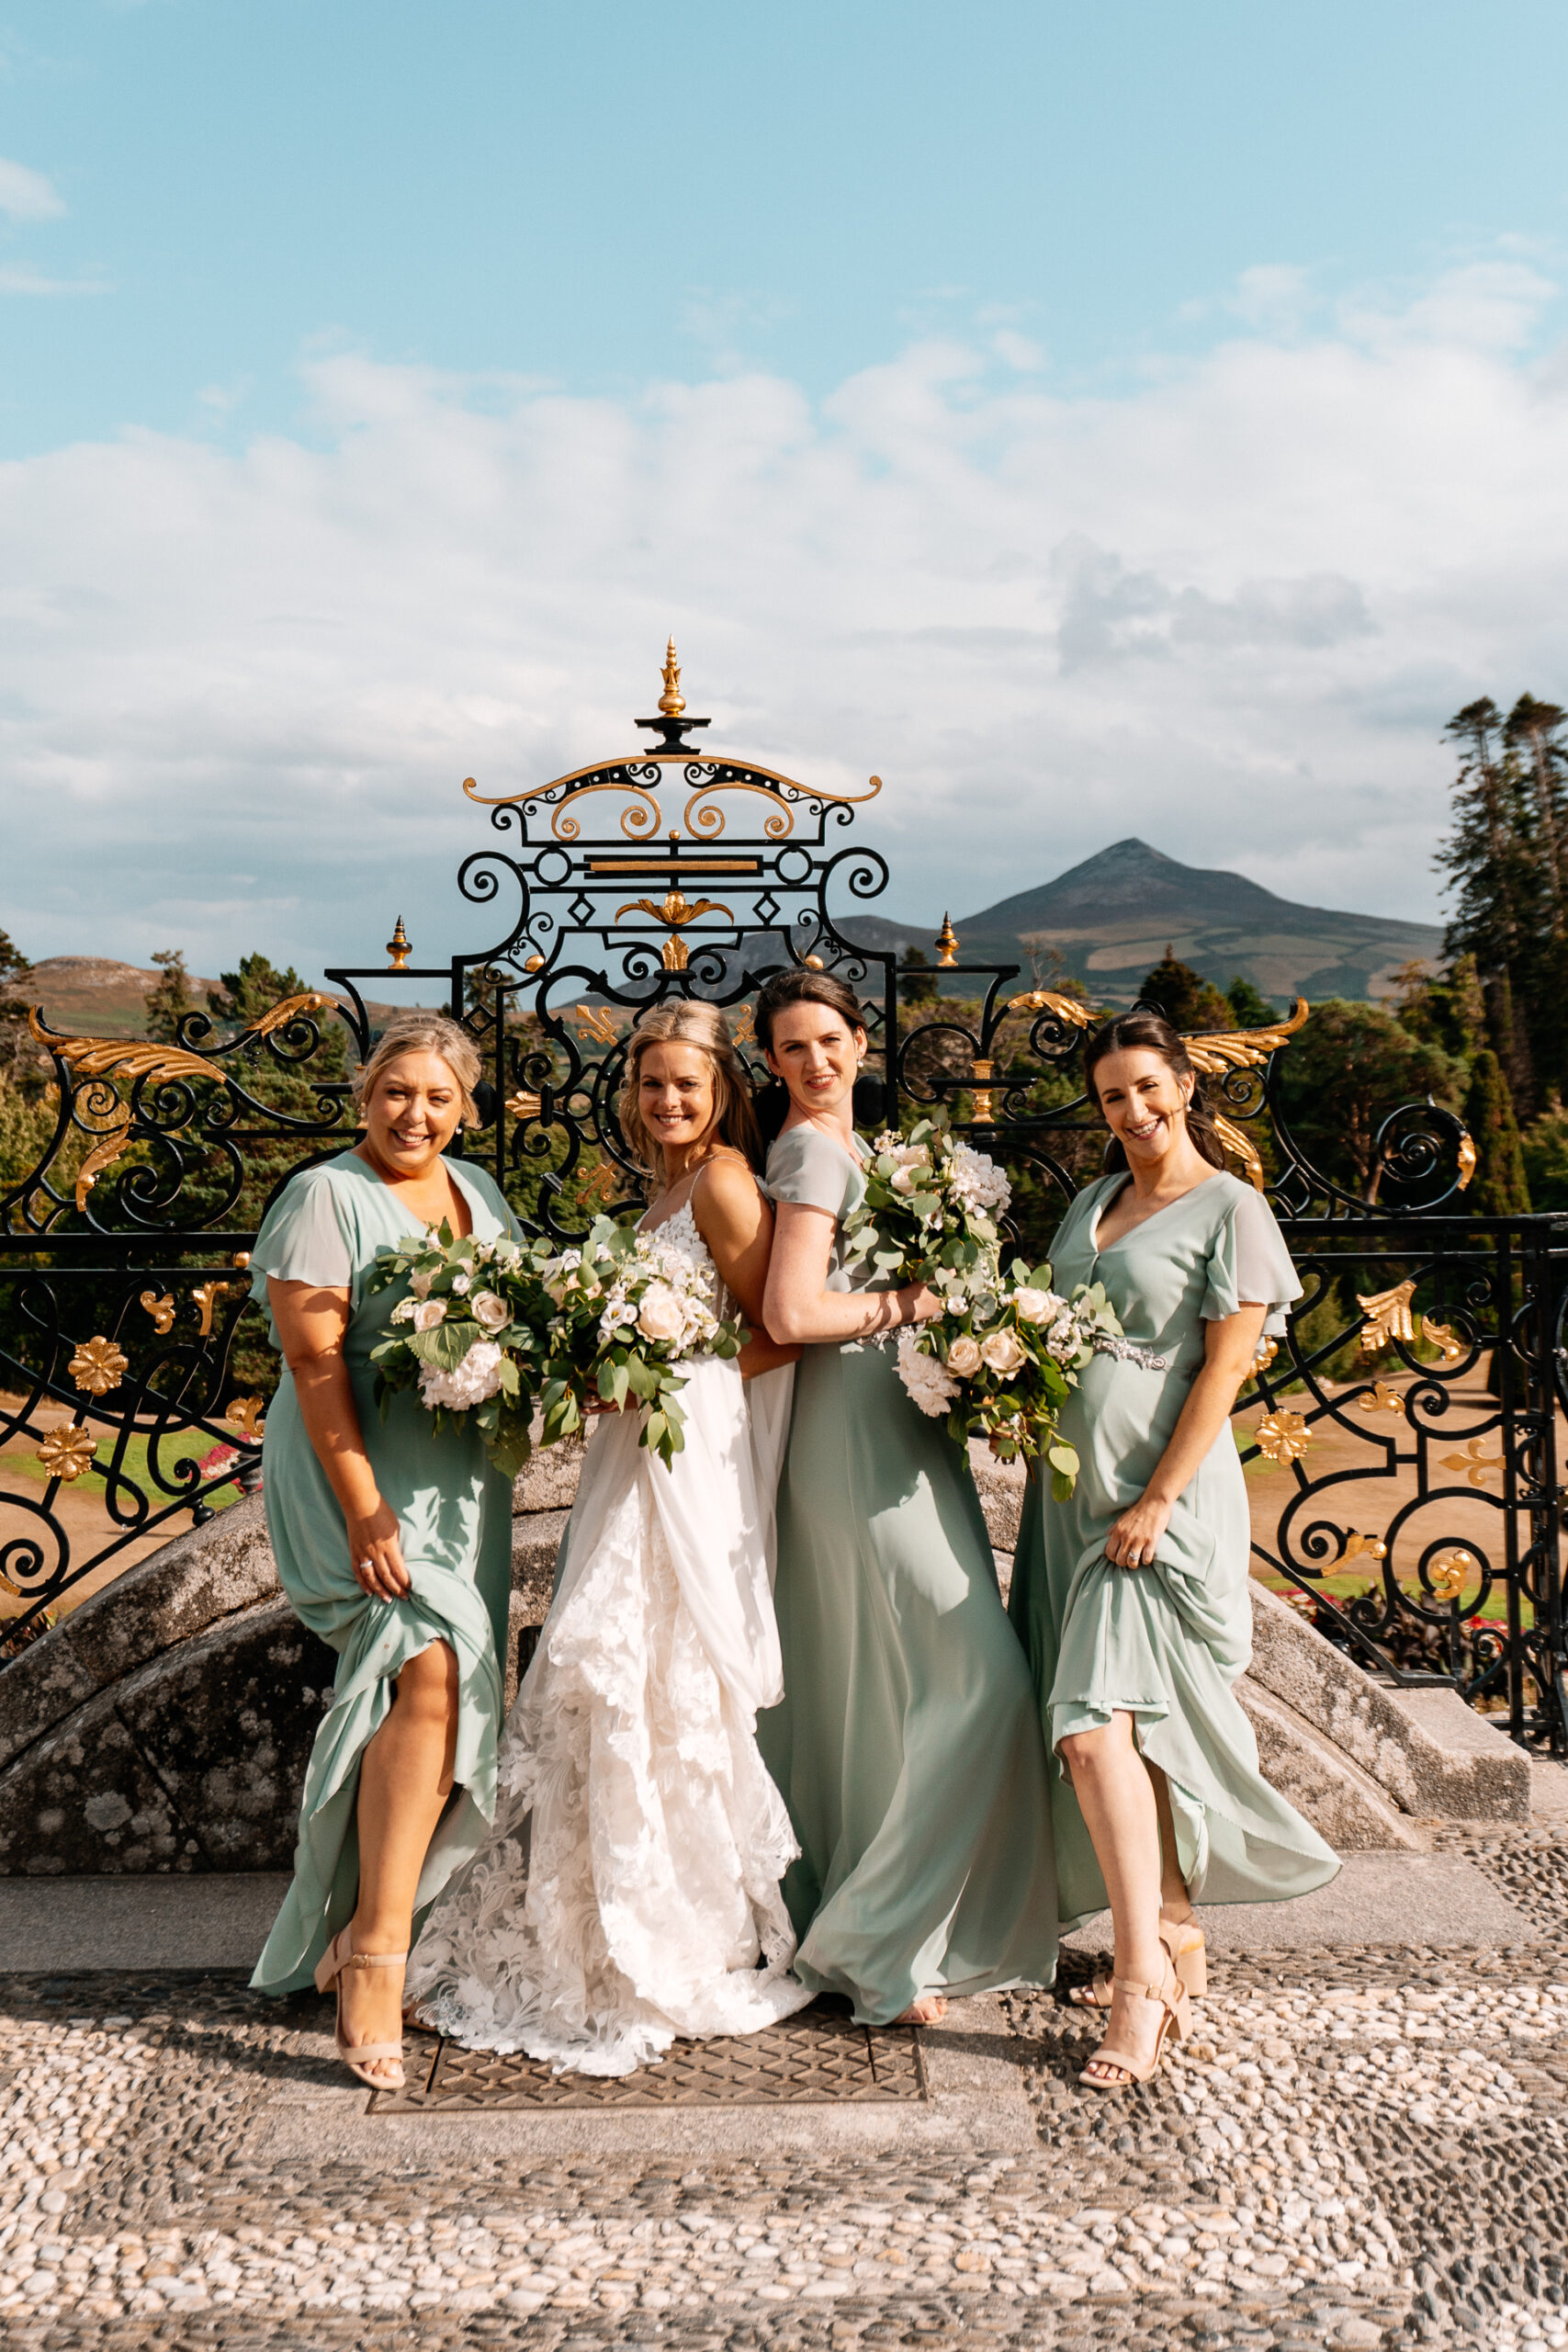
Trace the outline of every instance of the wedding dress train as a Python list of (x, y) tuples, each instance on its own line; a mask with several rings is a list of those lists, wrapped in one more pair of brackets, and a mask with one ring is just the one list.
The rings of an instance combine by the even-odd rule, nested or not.
[[(779, 1701), (783, 1678), (768, 1569), (778, 1455), (788, 1419), (789, 1370), (762, 1374), (751, 1410), (735, 1363), (709, 1357), (693, 1364), (681, 1395), (685, 1442), (670, 1470), (638, 1443), (636, 1414), (604, 1417), (590, 1446), (567, 1536), (559, 1587), (502, 1739), (494, 1823), (485, 1844), (429, 1914), (408, 1972), (408, 1995), (429, 2024), (469, 2047), (527, 2053), (559, 2069), (618, 2076), (657, 2059), (675, 2038), (754, 2031), (803, 2007), (813, 1996), (788, 1973), (795, 1942), (779, 1883), (796, 1849), (786, 1809), (755, 1744), (756, 1712)], [(699, 1264), (717, 1291), (717, 1275), (687, 1204), (659, 1228), (660, 1241)]]

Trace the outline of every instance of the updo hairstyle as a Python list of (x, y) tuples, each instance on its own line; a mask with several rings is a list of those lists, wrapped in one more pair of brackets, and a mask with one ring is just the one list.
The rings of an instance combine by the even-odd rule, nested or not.
[(721, 1010), (710, 1003), (698, 1000), (674, 1001), (654, 1007), (640, 1015), (628, 1042), (618, 1117), (624, 1140), (651, 1193), (662, 1182), (663, 1149), (647, 1129), (639, 1106), (642, 1061), (650, 1046), (668, 1043), (690, 1044), (706, 1054), (712, 1069), (715, 1114), (708, 1136), (740, 1152), (755, 1171), (762, 1168), (763, 1149), (756, 1121), (750, 1080)]
[(771, 1050), (774, 1023), (781, 1011), (798, 1003), (822, 1004), (840, 1015), (851, 1031), (866, 1031), (865, 1009), (844, 981), (825, 971), (798, 967), (775, 972), (762, 985), (756, 999), (755, 1035), (763, 1050)]
[(473, 1096), (481, 1076), (482, 1066), (479, 1052), (467, 1029), (444, 1015), (415, 1010), (395, 1015), (349, 1082), (360, 1128), (365, 1125), (364, 1110), (388, 1064), (408, 1054), (429, 1053), (440, 1058), (448, 1069), (462, 1095), (459, 1125), (473, 1128), (484, 1124)]
[[(1098, 1110), (1100, 1098), (1094, 1077), (1095, 1067), (1111, 1054), (1142, 1049), (1156, 1054), (1179, 1079), (1191, 1079), (1193, 1091), (1186, 1111), (1187, 1128), (1193, 1146), (1208, 1163), (1222, 1170), (1225, 1165), (1224, 1153), (1210, 1111), (1203, 1099), (1201, 1081), (1179, 1033), (1160, 1013), (1139, 1010), (1109, 1020), (1089, 1036), (1082, 1052), (1085, 1084)], [(1107, 1147), (1104, 1164), (1107, 1173), (1126, 1170), (1128, 1163), (1122, 1144), (1113, 1138)]]

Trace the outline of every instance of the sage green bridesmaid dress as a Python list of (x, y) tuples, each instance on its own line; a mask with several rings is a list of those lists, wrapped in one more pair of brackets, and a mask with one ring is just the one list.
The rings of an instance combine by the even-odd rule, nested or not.
[(1100, 1218), (1130, 1178), (1122, 1171), (1084, 1188), (1067, 1212), (1051, 1250), (1054, 1287), (1067, 1295), (1078, 1283), (1102, 1282), (1124, 1329), (1121, 1351), (1095, 1354), (1064, 1409), (1059, 1426), (1082, 1464), (1070, 1500), (1054, 1503), (1034, 1476), (1026, 1487), (1009, 1611), (1027, 1650), (1050, 1755), (1052, 1803), (1064, 1924), (1077, 1924), (1107, 1905), (1103, 1882), (1077, 1800), (1055, 1751), (1063, 1737), (1131, 1713), (1141, 1753), (1168, 1775), (1181, 1871), (1195, 1902), (1219, 1904), (1291, 1899), (1329, 1881), (1339, 1868), (1332, 1849), (1261, 1775), (1255, 1736), (1232, 1687), (1251, 1658), (1250, 1521), (1244, 1473), (1228, 1423), (1178, 1502), (1151, 1566), (1130, 1571), (1109, 1565), (1103, 1549), (1112, 1521), (1142, 1495), (1168, 1442), (1205, 1351), (1204, 1322), (1235, 1314), (1244, 1301), (1268, 1305), (1267, 1333), (1278, 1337), (1301, 1287), (1269, 1206), (1251, 1186), (1218, 1171), (1102, 1250), (1097, 1247)]
[[(344, 1515), (304, 1427), (292, 1378), (286, 1367), (265, 1419), (262, 1483), (268, 1532), (282, 1586), (301, 1621), (339, 1654), (335, 1684), (307, 1766), (292, 1882), (251, 1981), (256, 1988), (278, 1995), (307, 1986), (330, 1939), (354, 1914), (358, 1879), (355, 1807), (362, 1752), (387, 1715), (401, 1666), (436, 1640), (450, 1644), (458, 1662), (459, 1709), (454, 1793), (431, 1844), (416, 1895), (416, 1917), (479, 1846), (493, 1811), (511, 1578), (511, 1482), (491, 1467), (477, 1430), (437, 1432), (414, 1392), (398, 1393), (382, 1422), (369, 1352), (403, 1289), (397, 1285), (367, 1297), (364, 1284), (380, 1246), (398, 1244), (418, 1222), (364, 1161), (348, 1152), (291, 1179), (265, 1218), (252, 1254), (252, 1295), (267, 1310), (267, 1277), (350, 1290), (344, 1349), (361, 1429), (382, 1497), (396, 1514), (412, 1590), (393, 1603), (370, 1599), (354, 1577)], [(481, 1169), (448, 1161), (479, 1238), (520, 1238), (502, 1194)]]
[[(893, 1349), (855, 1342), (807, 1345), (795, 1370), (793, 1416), (778, 1494), (776, 1601), (785, 1698), (757, 1720), (762, 1755), (785, 1799), (801, 1851), (784, 1885), (800, 1943), (794, 1967), (809, 1987), (850, 1995), (857, 2019), (886, 2023), (924, 1993), (970, 1994), (1011, 1984), (1049, 1984), (1056, 1962), (1056, 1902), (1044, 1749), (1025, 1658), (1002, 1608), (986, 1524), (964, 1453), (914, 1405), (899, 1380)], [(802, 1125), (781, 1136), (769, 1153), (766, 1188), (774, 1199), (828, 1210), (837, 1220), (829, 1289), (863, 1287), (840, 1264), (841, 1221), (865, 1191), (860, 1160), (818, 1130)]]

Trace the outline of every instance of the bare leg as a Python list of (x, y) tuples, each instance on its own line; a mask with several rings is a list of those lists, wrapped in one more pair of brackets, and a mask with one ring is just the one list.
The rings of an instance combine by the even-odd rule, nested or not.
[[(457, 1658), (447, 1644), (437, 1642), (407, 1662), (398, 1679), (392, 1708), (364, 1752), (356, 1807), (361, 1882), (350, 1941), (355, 1951), (403, 1951), (410, 1944), (414, 1896), (430, 1842), (453, 1783), (458, 1707)], [(401, 2031), (402, 1971), (389, 1968), (343, 1972), (343, 2031), (351, 2044), (399, 2041)], [(366, 2070), (374, 2076), (396, 2080), (395, 2064), (372, 2060)]]
[[(1165, 1984), (1170, 1964), (1158, 1933), (1162, 1880), (1160, 1822), (1155, 1785), (1134, 1743), (1133, 1716), (1119, 1711), (1104, 1727), (1069, 1736), (1060, 1745), (1107, 1889), (1112, 1920), (1115, 1975), (1141, 1984)], [(1152, 2052), (1162, 2013), (1155, 2002), (1114, 1994), (1105, 2041), (1145, 2059)], [(1114, 2083), (1125, 2072), (1110, 2060), (1090, 2062), (1089, 2070)]]
[(1181, 1874), (1168, 1779), (1162, 1769), (1145, 1761), (1145, 1768), (1153, 1785), (1157, 1815), (1161, 1864), (1160, 1903), (1163, 1914), (1181, 1924), (1192, 1916), (1190, 1892)]

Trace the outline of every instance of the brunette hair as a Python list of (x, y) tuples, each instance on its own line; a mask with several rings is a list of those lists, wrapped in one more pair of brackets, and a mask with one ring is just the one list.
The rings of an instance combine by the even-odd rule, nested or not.
[[(1085, 1085), (1099, 1110), (1100, 1098), (1094, 1077), (1096, 1066), (1112, 1053), (1143, 1049), (1156, 1054), (1178, 1078), (1191, 1079), (1192, 1092), (1186, 1110), (1187, 1129), (1195, 1149), (1213, 1166), (1223, 1169), (1226, 1161), (1213, 1117), (1203, 1100), (1201, 1082), (1180, 1034), (1158, 1012), (1138, 1009), (1106, 1022), (1087, 1041), (1082, 1054)], [(1104, 1156), (1107, 1173), (1126, 1170), (1128, 1163), (1122, 1143), (1112, 1138)]]
[(763, 982), (758, 995), (755, 1012), (755, 1035), (764, 1052), (772, 1047), (773, 1025), (779, 1012), (795, 1003), (818, 1003), (838, 1013), (851, 1030), (866, 1031), (865, 1010), (846, 983), (828, 972), (803, 967), (777, 971)]
[(707, 1055), (712, 1070), (715, 1111), (709, 1135), (742, 1153), (754, 1171), (762, 1169), (763, 1150), (755, 1115), (750, 1081), (723, 1013), (711, 1003), (697, 1000), (669, 1002), (650, 1009), (640, 1016), (629, 1037), (619, 1111), (620, 1127), (628, 1149), (650, 1187), (661, 1182), (662, 1150), (649, 1132), (640, 1112), (641, 1065), (647, 1050), (653, 1045), (676, 1042), (693, 1045)]
[(387, 1066), (406, 1054), (431, 1053), (446, 1063), (461, 1093), (460, 1125), (469, 1127), (484, 1125), (473, 1095), (482, 1071), (481, 1057), (470, 1035), (460, 1024), (440, 1014), (414, 1010), (395, 1015), (349, 1082), (360, 1126), (364, 1125), (364, 1110)]

